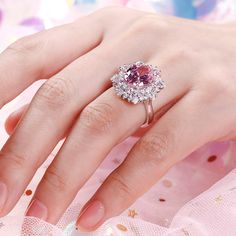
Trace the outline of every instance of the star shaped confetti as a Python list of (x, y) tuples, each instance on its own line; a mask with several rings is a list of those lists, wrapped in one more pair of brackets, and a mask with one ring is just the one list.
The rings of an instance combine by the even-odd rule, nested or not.
[(128, 216), (134, 218), (135, 218), (136, 214), (137, 216), (138, 214), (135, 210), (131, 210), (131, 208), (128, 213)]
[(222, 195), (219, 195), (215, 198), (215, 202), (219, 203), (223, 201), (223, 199)]

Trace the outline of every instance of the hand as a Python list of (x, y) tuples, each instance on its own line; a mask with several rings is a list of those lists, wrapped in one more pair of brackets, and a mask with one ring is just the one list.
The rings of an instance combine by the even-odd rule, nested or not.
[(116, 96), (109, 80), (120, 65), (141, 60), (159, 67), (162, 71), (162, 77), (166, 84), (166, 88), (153, 103), (156, 114), (156, 121), (148, 131), (141, 134), (141, 138), (132, 149), (122, 164), (113, 171), (85, 206), (77, 221), (78, 227), (84, 230), (93, 230), (110, 217), (119, 214), (150, 188), (154, 184), (174, 165), (198, 147), (212, 140), (233, 139), (236, 135), (236, 79), (235, 72), (236, 50), (235, 39), (236, 29), (234, 24), (216, 25), (164, 16), (123, 8), (107, 8), (98, 11), (73, 23), (27, 37), (16, 42), (0, 55), (1, 92), (1, 103), (4, 105), (37, 79), (48, 79), (35, 95), (30, 105), (24, 107), (16, 113), (10, 116), (6, 124), (7, 130), (12, 134), (1, 151), (0, 166), (0, 194), (1, 216), (7, 214), (14, 206), (38, 168), (51, 152), (60, 139), (66, 137), (64, 144), (43, 177), (36, 191), (27, 214), (41, 218), (51, 223), (56, 223), (80, 189), (115, 145), (138, 130), (145, 120), (145, 111), (142, 103), (134, 105), (123, 100)]

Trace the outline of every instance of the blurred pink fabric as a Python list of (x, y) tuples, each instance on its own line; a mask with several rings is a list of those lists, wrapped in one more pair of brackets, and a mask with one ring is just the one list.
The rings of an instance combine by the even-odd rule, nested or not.
[[(110, 219), (95, 232), (87, 233), (76, 231), (74, 226), (76, 218), (83, 204), (89, 199), (111, 171), (122, 162), (130, 148), (136, 142), (138, 138), (130, 137), (112, 150), (100, 167), (88, 182), (80, 191), (57, 225), (51, 225), (38, 219), (31, 217), (24, 218), (24, 212), (43, 174), (59, 148), (60, 143), (38, 171), (18, 203), (9, 215), (0, 219), (0, 235), (7, 236), (16, 235), (53, 236), (131, 236), (137, 235), (144, 236), (236, 236), (236, 142), (217, 142), (209, 143), (197, 150), (184, 160), (175, 166), (145, 194), (119, 216)], [(0, 0), (0, 34), (1, 39), (0, 50), (17, 38), (61, 23), (70, 21), (77, 17), (100, 7), (111, 4), (125, 5), (132, 7), (153, 11), (157, 8), (163, 11), (164, 2), (168, 6), (165, 12), (172, 13), (171, 1), (117, 1), (85, 1), (78, 7), (80, 1), (66, 0), (37, 0), (33, 1)], [(13, 101), (2, 109), (0, 115), (0, 145), (4, 144), (8, 137), (3, 127), (6, 117), (17, 108), (29, 101), (42, 82), (41, 80), (33, 85)], [(236, 4), (234, 0), (223, 0), (219, 1), (208, 1), (215, 4), (213, 11), (200, 17), (203, 20), (222, 21), (235, 19)], [(194, 1), (196, 6), (204, 1)], [(2, 17), (6, 20), (1, 24)]]

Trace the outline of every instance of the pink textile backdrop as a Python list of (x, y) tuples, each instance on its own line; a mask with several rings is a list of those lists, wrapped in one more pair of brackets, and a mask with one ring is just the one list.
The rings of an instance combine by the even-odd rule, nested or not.
[[(112, 170), (121, 163), (128, 151), (138, 139), (132, 137), (115, 147), (93, 176), (81, 190), (58, 224), (54, 226), (33, 217), (24, 218), (24, 212), (31, 198), (40, 179), (59, 147), (58, 146), (39, 170), (27, 188), (16, 207), (7, 216), (0, 219), (0, 236), (34, 235), (55, 236), (80, 236), (84, 235), (93, 236), (131, 236), (135, 235), (148, 236), (236, 236), (236, 142), (214, 142), (206, 145), (193, 153), (183, 161), (174, 167), (142, 197), (120, 215), (109, 220), (95, 232), (87, 233), (76, 231), (74, 226), (76, 218), (80, 209)], [(169, 14), (176, 14), (181, 16), (182, 12), (174, 5), (177, 1), (150, 0), (144, 1), (136, 0), (124, 1), (86, 0), (82, 1), (64, 0), (24, 0), (20, 1), (14, 0), (0, 0), (0, 50), (2, 50), (10, 43), (22, 36), (36, 32), (74, 19), (98, 8), (112, 4), (122, 5), (155, 12), (163, 12)], [(236, 4), (235, 0), (207, 1), (187, 1), (185, 7), (191, 12), (190, 18), (197, 18), (201, 20), (218, 21), (232, 20), (236, 18)], [(8, 137), (4, 129), (4, 122), (9, 113), (29, 101), (42, 82), (36, 83), (30, 88), (2, 109), (0, 113), (0, 144), (3, 145)], [(192, 6), (187, 3), (192, 2)]]

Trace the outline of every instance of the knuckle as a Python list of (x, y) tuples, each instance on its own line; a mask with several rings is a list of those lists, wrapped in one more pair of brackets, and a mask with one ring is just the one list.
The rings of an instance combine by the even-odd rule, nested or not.
[(225, 91), (226, 91), (226, 92), (230, 90), (232, 83), (231, 85), (230, 81), (226, 78), (227, 76), (221, 72), (217, 74), (213, 74), (210, 79), (211, 79), (211, 81), (210, 85), (214, 90), (217, 94), (219, 94)]
[(197, 51), (195, 51), (193, 47), (189, 47), (183, 46), (184, 47), (180, 47), (176, 50), (173, 50), (173, 52), (171, 56), (170, 57), (170, 61), (167, 62), (175, 65), (179, 64), (180, 59), (183, 62), (189, 63), (194, 61), (197, 57)]
[(10, 45), (6, 50), (11, 53), (16, 54), (22, 54), (25, 56), (26, 54), (30, 54), (34, 53), (42, 48), (43, 44), (40, 40), (37, 40), (38, 37), (35, 37), (35, 35), (31, 36), (27, 36), (20, 39), (19, 39)]
[[(232, 87), (232, 83), (229, 78), (231, 77), (229, 76), (227, 76), (227, 72), (224, 73), (223, 70), (218, 71), (217, 69), (208, 69), (207, 72), (202, 75), (199, 82), (199, 86), (201, 91), (205, 94), (202, 99), (206, 99), (208, 101), (212, 100), (214, 103), (215, 99), (217, 93), (217, 96), (225, 96), (225, 94), (232, 94), (232, 93), (235, 88)], [(204, 81), (204, 83), (201, 82)]]
[(25, 167), (27, 165), (28, 167), (29, 160), (26, 156), (22, 155), (19, 154), (13, 151), (7, 150), (8, 151), (3, 152), (5, 151), (0, 151), (0, 159), (7, 162), (8, 163), (14, 168), (18, 168), (17, 169)]
[(93, 104), (87, 106), (82, 112), (80, 116), (80, 120), (83, 127), (89, 131), (89, 133), (100, 133), (109, 132), (111, 128), (113, 121), (114, 115), (114, 111), (112, 107), (112, 106), (107, 103), (98, 103), (98, 104), (91, 105)]
[(167, 151), (170, 146), (170, 138), (165, 134), (157, 133), (159, 134), (155, 134), (144, 136), (137, 145), (138, 145), (138, 150), (140, 151), (141, 155), (148, 159), (149, 162), (153, 162), (154, 164), (158, 164), (163, 161), (167, 153)]
[(131, 28), (132, 33), (144, 35), (142, 34), (151, 34), (165, 30), (166, 32), (167, 28), (168, 30), (169, 24), (168, 22), (157, 18), (155, 15), (151, 14), (146, 15), (146, 14), (142, 16), (134, 22)]
[(45, 173), (42, 180), (44, 185), (45, 184), (48, 185), (49, 189), (62, 192), (66, 190), (67, 188), (67, 183), (63, 176), (59, 174), (59, 172), (56, 168), (51, 166)]
[(136, 198), (136, 193), (134, 189), (126, 183), (125, 179), (117, 172), (113, 172), (109, 177), (110, 184), (111, 182), (112, 184), (112, 188), (115, 189), (115, 190), (117, 194), (118, 195), (127, 200), (127, 199), (131, 199), (131, 200)]
[(68, 80), (63, 79), (59, 78), (52, 78), (45, 82), (39, 90), (36, 97), (36, 102), (40, 103), (40, 105), (43, 104), (43, 106), (48, 106), (53, 109), (57, 109), (66, 104), (68, 100), (71, 93), (71, 87), (73, 86), (70, 86)]

